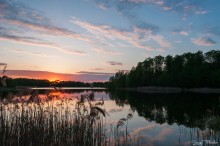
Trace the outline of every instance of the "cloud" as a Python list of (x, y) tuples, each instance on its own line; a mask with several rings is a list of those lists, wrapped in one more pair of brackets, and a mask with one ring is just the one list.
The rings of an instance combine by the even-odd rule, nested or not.
[(207, 33), (209, 33), (216, 36), (220, 37), (220, 27), (218, 26), (214, 27), (212, 27), (207, 29)]
[(112, 1), (106, 0), (94, 0), (95, 2), (98, 6), (101, 4), (107, 8), (114, 8), (124, 16), (128, 18), (132, 23), (134, 19), (140, 23), (142, 21), (141, 20), (138, 16), (133, 10), (133, 9), (138, 8), (143, 8), (147, 9), (148, 6), (152, 6), (152, 5), (163, 10), (168, 11), (174, 12), (178, 14), (185, 19), (186, 19), (187, 16), (192, 15), (202, 15), (207, 13), (209, 12), (202, 7), (202, 2), (200, 1), (183, 0), (181, 1), (161, 0), (110, 0)]
[(35, 66), (30, 64), (21, 64), (21, 66), (29, 68), (39, 69), (40, 67), (39, 66)]
[(68, 80), (76, 81), (89, 82), (106, 81), (110, 80), (108, 79), (113, 75), (103, 74), (89, 74), (91, 73), (83, 74), (75, 74), (57, 73), (45, 71), (41, 71), (25, 70), (8, 70), (6, 73), (6, 74), (8, 77), (17, 78), (26, 78), (43, 79), (48, 79), (48, 80), (52, 78), (54, 79), (55, 78), (61, 80), (67, 81)]
[(124, 64), (120, 62), (110, 61), (106, 63), (110, 64), (108, 65), (117, 66), (115, 65), (119, 66), (122, 66)]
[(212, 46), (216, 44), (216, 42), (210, 38), (199, 37), (197, 38), (192, 38), (191, 41), (193, 43), (200, 46)]
[(187, 26), (183, 27), (176, 28), (172, 30), (172, 33), (173, 35), (177, 35), (188, 36), (192, 31), (193, 30), (192, 23), (189, 23)]
[(85, 74), (98, 75), (110, 75), (111, 76), (115, 74), (113, 73), (107, 73), (99, 72), (95, 72), (83, 71), (79, 71), (81, 72), (76, 72), (80, 74)]
[(39, 24), (35, 22), (29, 22), (22, 20), (6, 20), (8, 21), (4, 21), (6, 22), (13, 25), (17, 25), (21, 27), (28, 28), (29, 28), (35, 31), (39, 31), (45, 34), (55, 36), (59, 36), (70, 37), (76, 39), (84, 40), (85, 41), (89, 41), (86, 37), (69, 30), (68, 30), (64, 28), (57, 27), (49, 24)]
[(67, 29), (53, 25), (49, 18), (45, 16), (40, 12), (30, 8), (26, 6), (22, 3), (16, 2), (9, 0), (1, 0), (0, 3), (0, 8), (1, 6), (0, 13), (1, 13), (0, 20), (1, 23), (6, 23), (13, 26), (19, 26), (20, 29), (21, 27), (23, 31), (26, 31), (26, 29), (31, 29), (32, 31), (36, 31), (47, 35), (60, 36), (69, 37), (86, 41), (89, 41), (87, 37)]
[(36, 22), (40, 21), (43, 22), (48, 22), (50, 21), (39, 12), (24, 5), (23, 3), (19, 2), (15, 2), (11, 0), (1, 0), (0, 3), (0, 11), (2, 15), (0, 16), (4, 19), (14, 19), (26, 20)]
[(186, 30), (174, 30), (172, 33), (172, 34), (177, 35), (178, 34), (179, 35), (188, 36), (189, 34), (190, 33)]
[(195, 14), (199, 15), (203, 15), (209, 13), (209, 11), (205, 10), (199, 10), (195, 11)]
[(105, 70), (102, 68), (92, 68), (89, 70), (97, 70), (95, 71)]
[(1, 39), (5, 39), (19, 41), (26, 40), (27, 42), (30, 41), (39, 41), (39, 39), (32, 37), (22, 36), (16, 35), (17, 32), (12, 30), (6, 29), (8, 28), (0, 27), (0, 37)]
[(41, 57), (48, 57), (46, 58), (55, 57), (59, 57), (57, 56), (53, 56), (46, 54), (35, 52), (30, 52), (19, 49), (11, 49), (13, 52), (21, 54), (30, 55)]
[(80, 55), (85, 55), (86, 53), (86, 52), (78, 50), (73, 49), (69, 49), (61, 47), (59, 45), (49, 42), (43, 41), (39, 39), (31, 37), (22, 36), (18, 35), (15, 35), (13, 32), (9, 31), (6, 33), (4, 32), (8, 29), (0, 28), (0, 40), (5, 40), (14, 42), (28, 45), (44, 47), (51, 48), (55, 49), (59, 51), (67, 54)]
[(163, 36), (159, 35), (153, 35), (148, 38), (150, 38), (159, 44), (161, 47), (166, 48), (171, 48), (172, 47), (171, 43), (165, 40)]
[[(37, 38), (27, 36), (26, 37), (24, 32), (27, 32), (27, 29), (31, 29), (31, 30), (39, 32), (47, 35), (60, 36), (69, 37), (86, 41), (88, 41), (87, 37), (64, 28), (60, 27), (54, 26), (50, 20), (50, 19), (45, 16), (40, 12), (30, 8), (26, 6), (22, 3), (16, 2), (9, 0), (1, 0), (0, 3), (0, 8), (1, 6), (0, 13), (2, 14), (0, 17), (0, 22), (6, 24), (4, 28), (0, 26), (0, 40), (5, 40), (23, 44), (28, 45), (43, 47), (45, 47), (55, 49), (63, 53), (75, 55), (84, 55), (87, 53), (83, 51), (70, 48), (65, 48), (60, 46), (60, 45), (50, 42)], [(17, 31), (20, 29), (15, 29), (13, 28), (18, 27), (23, 31), (19, 32)], [(9, 25), (9, 26), (13, 26), (9, 29), (5, 27)], [(22, 36), (19, 34), (23, 34)]]
[(177, 41), (174, 42), (176, 43), (182, 43), (182, 41), (181, 40), (177, 40)]
[(164, 10), (174, 12), (178, 14), (184, 18), (182, 19), (186, 19), (187, 16), (192, 15), (199, 15), (208, 13), (208, 11), (203, 9), (202, 6), (202, 2), (196, 1), (185, 0), (181, 1), (176, 1), (164, 0), (160, 0), (163, 2), (157, 5), (162, 8)]
[(148, 3), (149, 4), (156, 3), (157, 0), (156, 1), (150, 0), (123, 0), (125, 1), (133, 3)]
[(0, 66), (6, 66), (8, 64), (4, 63), (0, 63)]
[(119, 55), (120, 53), (115, 51), (102, 48), (93, 48), (92, 50), (99, 54), (104, 55)]
[[(156, 50), (170, 48), (172, 47), (171, 43), (166, 40), (165, 39), (162, 35), (158, 35), (154, 33), (159, 29), (157, 27), (149, 24), (143, 25), (138, 25), (134, 26), (131, 30), (125, 30), (111, 27), (107, 25), (95, 25), (88, 22), (81, 21), (75, 18), (72, 18), (71, 22), (77, 25), (86, 30), (91, 35), (91, 39), (93, 37), (98, 38), (98, 40), (102, 42), (103, 41), (107, 42), (109, 41), (113, 41), (118, 40), (115, 43), (117, 46), (117, 42), (122, 42), (128, 46), (131, 47), (131, 45), (134, 47), (149, 50)], [(149, 41), (153, 41), (157, 43), (160, 47), (159, 49), (148, 45)], [(96, 47), (96, 51), (98, 51), (103, 53), (107, 52), (104, 50), (99, 48), (97, 49)], [(121, 45), (122, 44), (118, 44), (120, 47)]]
[(99, 2), (98, 7), (104, 10), (108, 9), (107, 8), (105, 4), (104, 3), (100, 3)]

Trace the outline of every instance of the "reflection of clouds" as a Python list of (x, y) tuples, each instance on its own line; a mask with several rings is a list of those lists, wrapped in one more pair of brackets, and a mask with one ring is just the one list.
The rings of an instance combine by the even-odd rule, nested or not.
[(173, 133), (174, 132), (173, 129), (169, 128), (166, 128), (162, 129), (158, 135), (153, 139), (156, 141), (164, 141), (167, 135), (169, 135)]
[(146, 135), (144, 136), (139, 136), (140, 146), (146, 146), (144, 145), (150, 146), (154, 146), (152, 139), (151, 141), (152, 137), (147, 135)]
[(137, 128), (130, 134), (136, 136), (140, 134), (140, 133), (144, 131), (151, 130), (157, 126), (156, 124), (152, 124), (144, 127)]
[(112, 113), (124, 111), (123, 110), (122, 108), (111, 108), (110, 110), (109, 108), (109, 113)]
[[(170, 134), (174, 133), (174, 130), (168, 127), (166, 127), (166, 125), (159, 126), (155, 123), (142, 127), (137, 128), (130, 134), (134, 137), (138, 137), (139, 139), (140, 145), (144, 145), (151, 146), (155, 145), (155, 143), (166, 141), (167, 136), (172, 135)], [(158, 130), (159, 127), (159, 132)], [(164, 143), (165, 145), (165, 142)]]

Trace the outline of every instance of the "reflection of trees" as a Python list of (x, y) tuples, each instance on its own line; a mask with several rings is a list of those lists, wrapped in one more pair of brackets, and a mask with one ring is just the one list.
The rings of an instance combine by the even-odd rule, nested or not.
[[(122, 106), (125, 104), (130, 104), (131, 108), (137, 111), (139, 115), (144, 117), (150, 121), (154, 121), (161, 124), (165, 123), (171, 124), (176, 123), (179, 125), (184, 125), (190, 127), (198, 126), (198, 122), (197, 124), (196, 121), (201, 121), (206, 117), (212, 115), (220, 115), (219, 100), (219, 95), (193, 94), (146, 94), (142, 93), (132, 92), (117, 91), (117, 93), (111, 93), (111, 98), (115, 100), (116, 104)], [(201, 123), (201, 128), (203, 126)]]

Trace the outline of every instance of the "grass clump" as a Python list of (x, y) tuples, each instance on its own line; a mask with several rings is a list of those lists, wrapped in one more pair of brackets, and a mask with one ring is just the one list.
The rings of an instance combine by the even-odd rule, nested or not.
[[(20, 97), (16, 96), (10, 99), (1, 99), (0, 104), (0, 145), (77, 145), (81, 146), (94, 145), (103, 145), (105, 140), (103, 119), (107, 114), (103, 108), (101, 107), (100, 102), (94, 101), (91, 100), (92, 95), (88, 96), (83, 95), (79, 100), (75, 98), (65, 98), (59, 99), (59, 96), (50, 95), (50, 94), (41, 97), (33, 93), (29, 96), (22, 96)], [(82, 101), (86, 99), (88, 102)], [(99, 102), (99, 106), (95, 105)]]
[[(104, 108), (104, 99), (95, 100), (93, 93), (89, 94), (83, 94), (80, 98), (76, 97), (60, 97), (58, 90), (52, 93), (40, 94), (36, 91), (32, 91), (23, 91), (15, 95), (9, 94), (11, 97), (4, 98), (0, 98), (0, 145), (60, 145), (83, 146), (103, 146), (132, 145), (127, 129), (128, 120), (132, 117), (132, 113), (128, 114), (127, 118), (120, 119), (115, 127), (111, 126), (110, 133), (104, 118), (109, 115)], [(123, 125), (126, 125), (126, 130), (122, 129)]]

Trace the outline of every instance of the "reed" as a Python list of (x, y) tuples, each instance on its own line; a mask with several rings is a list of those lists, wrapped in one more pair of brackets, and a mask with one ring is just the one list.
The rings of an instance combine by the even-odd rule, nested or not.
[[(128, 120), (132, 117), (132, 113), (129, 113), (127, 118), (120, 119), (116, 127), (111, 126), (110, 133), (105, 122), (105, 118), (108, 114), (103, 107), (104, 103), (103, 99), (96, 101), (93, 93), (83, 95), (79, 98), (73, 97), (69, 98), (65, 97), (60, 98), (59, 94), (54, 94), (48, 93), (44, 95), (40, 95), (35, 91), (23, 91), (22, 93), (6, 98), (0, 98), (0, 145), (49, 145), (62, 145), (85, 146), (106, 146), (129, 145), (134, 145), (127, 131)], [(126, 122), (126, 130), (122, 130), (121, 126), (125, 125), (119, 122)]]

